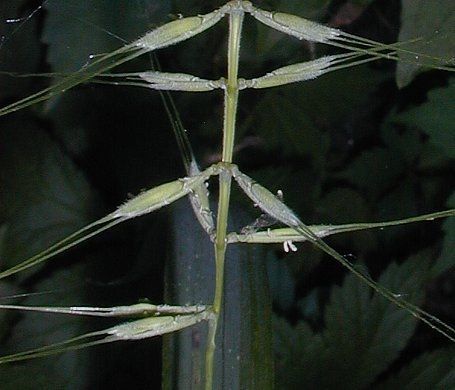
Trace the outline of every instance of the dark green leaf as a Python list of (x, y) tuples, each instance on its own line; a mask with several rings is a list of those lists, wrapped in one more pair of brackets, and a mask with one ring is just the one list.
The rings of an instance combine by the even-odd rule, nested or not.
[(89, 144), (88, 135), (88, 131), (92, 130), (96, 126), (90, 126), (96, 117), (94, 113), (94, 103), (90, 102), (90, 96), (85, 90), (72, 90), (63, 95), (59, 98), (58, 103), (51, 106), (47, 112), (47, 117), (53, 121), (54, 127), (54, 133), (56, 137), (61, 142), (71, 155), (80, 157), (87, 151)]
[[(27, 1), (23, 0), (17, 1), (4, 1), (0, 3), (0, 24), (1, 28), (0, 51), (0, 71), (19, 73), (31, 73), (35, 72), (39, 61), (39, 41), (37, 36), (38, 24), (38, 18), (29, 19), (26, 23), (22, 23), (21, 18), (25, 17), (32, 10), (27, 7)], [(19, 78), (4, 75), (0, 75), (0, 98), (23, 96), (32, 84), (32, 79)], [(8, 23), (5, 21), (18, 19), (18, 21), (13, 23)]]
[[(408, 313), (400, 309), (380, 296), (375, 295), (371, 299), (368, 289), (350, 274), (346, 279), (341, 289), (335, 289), (332, 293), (331, 302), (327, 308), (325, 314), (327, 330), (324, 334), (325, 343), (330, 346), (332, 350), (330, 367), (337, 371), (328, 381), (334, 385), (345, 378), (345, 383), (350, 389), (364, 388), (373, 382), (375, 378), (391, 364), (405, 346), (412, 335), (417, 321)], [(392, 263), (379, 279), (379, 284), (386, 287), (399, 294), (403, 294), (408, 301), (419, 303), (422, 298), (422, 289), (427, 270), (427, 261), (419, 255), (399, 266)]]
[[(366, 201), (359, 192), (348, 188), (337, 188), (332, 191), (325, 194), (323, 198), (318, 202), (317, 209), (320, 220), (330, 224), (347, 223), (354, 221), (367, 221), (371, 220), (371, 213)], [(349, 239), (346, 235), (338, 239), (344, 241), (348, 238), (350, 244), (356, 252), (361, 251), (364, 253), (374, 247), (375, 243), (374, 234), (371, 232), (363, 232), (358, 234), (349, 235)], [(334, 242), (338, 242), (336, 238)]]
[[(422, 65), (444, 65), (453, 63), (453, 57), (455, 53), (455, 2), (444, 0), (434, 0), (430, 2), (425, 0), (402, 0), (402, 20), (399, 41), (403, 42), (417, 38), (421, 38), (419, 41), (406, 45), (406, 50), (412, 51), (417, 53), (412, 53), (400, 52), (399, 57), (402, 60), (398, 64), (396, 75), (396, 81), (399, 87), (403, 87), (409, 84), (418, 73), (422, 71)], [(420, 53), (430, 57), (419, 56)]]
[[(326, 329), (320, 334), (315, 335), (304, 323), (294, 329), (281, 324), (281, 332), (277, 333), (276, 349), (277, 353), (277, 377), (279, 381), (279, 388), (336, 389), (340, 384), (349, 389), (363, 389), (368, 387), (397, 357), (412, 335), (416, 325), (416, 319), (406, 312), (378, 295), (371, 296), (369, 289), (352, 275), (348, 275), (342, 286), (333, 288), (330, 301), (325, 311), (325, 319)], [(394, 292), (403, 295), (409, 302), (420, 303), (423, 297), (423, 287), (428, 273), (428, 261), (425, 255), (421, 254), (410, 259), (401, 265), (391, 264), (381, 277), (379, 283)], [(287, 344), (282, 341), (286, 336), (289, 340)]]
[(428, 93), (428, 101), (420, 106), (396, 115), (396, 120), (410, 127), (415, 127), (419, 129), (429, 136), (429, 142), (440, 149), (448, 158), (455, 158), (455, 132), (453, 128), (455, 121), (455, 112), (452, 105), (455, 100), (455, 81), (451, 81), (448, 87), (434, 89)]
[(45, 27), (42, 38), (45, 43), (49, 45), (48, 56), (48, 61), (52, 66), (54, 72), (68, 72), (77, 70), (89, 61), (89, 56), (109, 52), (143, 35), (152, 28), (153, 24), (165, 21), (170, 9), (169, 2), (163, 1), (155, 1), (147, 6), (142, 2), (131, 1), (125, 2), (115, 2), (108, 0), (78, 0), (58, 1), (52, 0), (45, 3), (47, 14)]
[(417, 129), (413, 128), (406, 129), (406, 131), (399, 129), (391, 123), (394, 117), (391, 118), (385, 122), (381, 132), (381, 136), (388, 149), (394, 154), (400, 156), (403, 160), (402, 164), (410, 165), (414, 164), (422, 149), (422, 144), (421, 135)]
[(348, 168), (339, 174), (339, 177), (347, 179), (359, 188), (366, 190), (372, 199), (376, 199), (381, 196), (384, 192), (400, 175), (403, 171), (404, 167), (402, 163), (402, 157), (385, 148), (375, 147), (364, 152), (351, 163)]
[(276, 317), (274, 323), (274, 345), (276, 361), (275, 363), (276, 371), (276, 383), (275, 388), (280, 389), (317, 389), (322, 387), (316, 387), (324, 374), (321, 363), (327, 356), (327, 349), (320, 334), (315, 334), (306, 323), (301, 322), (295, 327), (291, 327), (287, 321), (281, 318)]
[(398, 217), (402, 217), (419, 214), (417, 195), (414, 186), (415, 182), (412, 177), (407, 177), (394, 183), (393, 190), (388, 191), (382, 199), (377, 204), (379, 210), (381, 210), (381, 219), (394, 219)]
[(444, 350), (437, 350), (433, 352), (422, 355), (417, 358), (404, 368), (397, 374), (393, 375), (383, 383), (374, 387), (374, 390), (383, 390), (396, 389), (405, 390), (444, 389), (450, 389), (455, 388), (455, 378), (454, 374), (455, 360), (455, 350), (452, 348)]
[(291, 100), (299, 104), (300, 109), (303, 111), (301, 115), (306, 115), (316, 123), (321, 123), (328, 126), (337, 125), (339, 121), (345, 119), (354, 113), (364, 109), (368, 106), (370, 96), (375, 90), (380, 82), (384, 80), (386, 74), (373, 70), (368, 66), (357, 66), (323, 75), (315, 80), (303, 82), (293, 87), (289, 87)]
[(5, 260), (1, 267), (11, 266), (46, 248), (51, 244), (75, 231), (92, 220), (94, 199), (88, 183), (83, 175), (43, 130), (25, 122), (14, 121), (0, 131), (0, 214), (6, 223), (7, 229), (3, 252)]
[(257, 134), (263, 137), (266, 142), (266, 147), (273, 150), (282, 150), (285, 156), (291, 156), (295, 155), (306, 156), (311, 156), (315, 158), (322, 159), (327, 152), (329, 144), (327, 135), (320, 132), (299, 104), (295, 103), (299, 101), (278, 93), (268, 92), (256, 108), (255, 117), (252, 127), (257, 130)]
[[(372, 72), (367, 66), (363, 66), (326, 74), (317, 79), (273, 90), (265, 93), (264, 97), (253, 110), (247, 123), (249, 130), (262, 137), (267, 148), (282, 150), (286, 156), (310, 156), (313, 164), (319, 168), (323, 166), (330, 144), (329, 133), (325, 130), (336, 126), (355, 112), (366, 108), (366, 102), (377, 84), (385, 76), (377, 72)], [(247, 130), (243, 128), (240, 133)]]
[[(79, 351), (76, 353), (72, 352), (45, 359), (36, 359), (24, 362), (23, 364), (10, 366), (6, 365), (0, 366), (0, 375), (2, 379), (1, 388), (7, 390), (21, 389), (25, 390), (44, 389), (78, 389), (87, 388), (89, 376), (89, 364), (87, 352)], [(83, 324), (83, 319), (71, 316), (26, 312), (21, 317), (10, 333), (6, 343), (1, 349), (3, 355), (10, 353), (21, 352), (33, 348), (40, 347), (63, 341), (83, 333), (87, 330)], [(35, 287), (37, 292), (62, 290), (79, 283), (83, 276), (82, 267), (74, 266), (68, 269), (56, 272)], [(81, 301), (81, 294), (77, 295), (73, 290), (71, 294), (66, 294), (66, 298), (62, 299), (60, 294), (50, 294), (30, 296), (23, 301), (23, 305), (40, 305), (71, 306)]]
[(321, 215), (321, 222), (324, 221), (331, 224), (349, 223), (353, 221), (365, 221), (370, 219), (366, 202), (358, 192), (348, 188), (338, 188), (330, 192), (324, 194), (318, 205), (319, 213), (317, 214)]

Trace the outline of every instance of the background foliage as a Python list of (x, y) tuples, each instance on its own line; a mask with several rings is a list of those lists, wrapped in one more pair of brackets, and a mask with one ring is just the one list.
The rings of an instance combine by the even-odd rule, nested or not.
[[(455, 149), (454, 112), (455, 83), (448, 73), (436, 71), (422, 73), (414, 66), (382, 62), (332, 73), (314, 81), (263, 91), (241, 93), (236, 161), (244, 171), (272, 190), (283, 189), (285, 201), (308, 223), (341, 223), (395, 219), (455, 207), (453, 165)], [(34, 108), (0, 119), (0, 266), (5, 269), (119, 205), (127, 195), (185, 174), (159, 94), (125, 87), (85, 85)], [(268, 248), (264, 255), (275, 312), (275, 367), (277, 388), (395, 388), (448, 388), (454, 385), (454, 351), (444, 339), (376, 296), (334, 262), (306, 244), (286, 257), (280, 246)], [(49, 1), (30, 18), (11, 24), (6, 20), (30, 14), (41, 2), (30, 0), (10, 0), (0, 3), (0, 69), (19, 73), (70, 72), (85, 64), (90, 54), (105, 53), (122, 45), (118, 37), (129, 42), (155, 26), (178, 16), (209, 12), (223, 1)], [(40, 268), (36, 268), (0, 284), (0, 296), (30, 292), (45, 293), (20, 300), (23, 304), (112, 305), (127, 304), (146, 297), (155, 303), (163, 300), (163, 276), (167, 253), (173, 253), (168, 231), (178, 231), (178, 218), (170, 219), (166, 210), (114, 230)], [(385, 284), (449, 323), (455, 323), (454, 299), (455, 221), (451, 220), (339, 236), (329, 241)], [(422, 42), (417, 49), (453, 57), (454, 7), (444, 2), (402, 1), (365, 1), (271, 1), (256, 1), (258, 6), (302, 15), (378, 41), (391, 42), (440, 31), (438, 40)], [(119, 344), (1, 368), (2, 388), (83, 388), (99, 386), (149, 388), (160, 383), (160, 339), (138, 343)], [(247, 20), (242, 47), (241, 75), (247, 77), (264, 73), (284, 65), (327, 53), (331, 50), (299, 42)], [(100, 325), (86, 320), (33, 314), (0, 315), (1, 354), (61, 340)], [(222, 100), (220, 94), (174, 94), (175, 100), (202, 166), (219, 159)], [(226, 25), (222, 25), (191, 40), (158, 53), (162, 68), (216, 79), (225, 73)], [(49, 83), (47, 79), (0, 77), (1, 106), (28, 95)], [(122, 69), (149, 69), (151, 59), (145, 58)], [(255, 213), (239, 195), (234, 205)]]

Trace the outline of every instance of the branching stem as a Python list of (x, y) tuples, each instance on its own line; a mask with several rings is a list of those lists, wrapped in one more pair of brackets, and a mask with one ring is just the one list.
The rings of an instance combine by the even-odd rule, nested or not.
[[(224, 278), (224, 267), (227, 242), (227, 228), (230, 198), (231, 180), (231, 175), (229, 170), (222, 170), (219, 177), (219, 196), (216, 233), (215, 248), (216, 275), (215, 280), (215, 292), (213, 306), (214, 318), (209, 326), (207, 342), (205, 377), (205, 386), (206, 390), (211, 390), (213, 386), (214, 356), (216, 345), (215, 341), (223, 298)], [(228, 76), (225, 93), (222, 163), (228, 165), (232, 162), (235, 131), (235, 125), (239, 91), (238, 80), (238, 72), (240, 43), (244, 11), (241, 9), (236, 9), (231, 11), (229, 18), (228, 65)]]

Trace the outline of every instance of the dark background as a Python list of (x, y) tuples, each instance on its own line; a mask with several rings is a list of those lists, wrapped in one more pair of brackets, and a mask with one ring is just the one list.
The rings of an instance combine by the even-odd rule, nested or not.
[[(443, 210), (455, 205), (453, 195), (454, 120), (453, 111), (454, 84), (448, 72), (434, 70), (416, 75), (402, 90), (397, 88), (394, 62), (381, 61), (332, 73), (312, 81), (266, 90), (241, 92), (238, 119), (236, 163), (248, 174), (273, 191), (283, 190), (285, 201), (309, 224), (331, 224), (398, 219)], [(44, 103), (0, 119), (0, 266), (5, 269), (115, 208), (131, 194), (186, 175), (169, 121), (157, 91), (110, 85), (86, 84)], [(335, 388), (336, 378), (345, 378), (345, 388), (365, 388), (389, 379), (385, 389), (407, 384), (399, 370), (408, 367), (412, 379), (422, 367), (433, 368), (422, 383), (438, 383), (450, 372), (453, 353), (447, 350), (448, 340), (405, 315), (398, 321), (380, 299), (373, 298), (333, 260), (307, 245), (299, 245), (299, 251), (286, 256), (281, 247), (271, 246), (265, 258), (276, 317), (276, 366), (277, 388)], [(0, 70), (18, 73), (72, 72), (85, 64), (90, 54), (106, 53), (131, 41), (161, 23), (177, 17), (209, 12), (223, 3), (219, 1), (47, 1), (40, 10), (40, 1), (5, 1), (0, 4)], [(167, 253), (171, 251), (170, 225), (179, 221), (170, 209), (119, 226), (46, 264), (0, 282), (0, 296), (32, 292), (45, 293), (20, 300), (23, 304), (108, 306), (133, 303), (145, 297), (156, 303), (163, 302), (163, 277)], [(339, 236), (329, 240), (339, 251), (366, 268), (374, 278), (404, 294), (444, 321), (454, 323), (453, 222), (436, 221)], [(134, 382), (137, 389), (158, 386), (161, 372), (159, 339), (137, 343), (119, 343), (1, 368), (1, 388), (126, 388)], [(256, 6), (295, 13), (386, 44), (397, 41), (400, 30), (400, 1), (315, 1), (257, 1)], [(296, 40), (260, 26), (247, 17), (242, 44), (240, 71), (242, 78), (256, 77), (279, 67), (337, 51)], [(1, 314), (2, 355), (54, 342), (111, 324), (107, 321), (29, 314), (14, 316)], [(203, 167), (219, 160), (223, 103), (220, 92), (202, 94), (178, 93), (172, 94), (199, 161)], [(216, 79), (225, 74), (227, 23), (223, 21), (211, 31), (157, 53), (162, 69)], [(0, 101), (2, 107), (49, 85), (49, 78), (0, 76)], [(422, 30), (440, 28), (453, 16), (453, 9), (440, 10), (444, 2), (434, 1), (420, 15), (421, 29), (408, 27), (409, 36), (419, 36)], [(149, 70), (150, 57), (145, 56), (115, 71)], [(248, 209), (254, 221), (255, 210), (236, 192), (233, 207)], [(322, 380), (324, 369), (330, 369), (334, 383)], [(382, 323), (373, 342), (368, 329)], [(432, 41), (428, 39), (420, 49), (432, 50)], [(365, 355), (364, 365), (357, 361), (361, 350)], [(454, 57), (449, 43), (444, 54)], [(453, 41), (452, 34), (442, 41)]]

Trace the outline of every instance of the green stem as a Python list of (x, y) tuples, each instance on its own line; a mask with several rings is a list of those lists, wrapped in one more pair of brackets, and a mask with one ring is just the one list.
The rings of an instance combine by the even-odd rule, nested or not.
[[(230, 198), (231, 180), (231, 175), (228, 170), (222, 169), (220, 174), (219, 193), (215, 249), (216, 274), (215, 279), (215, 292), (213, 304), (214, 319), (210, 322), (207, 341), (205, 375), (205, 390), (211, 390), (213, 386), (214, 356), (216, 345), (215, 341), (218, 323), (222, 306), (224, 282), (224, 267), (227, 242), (227, 228)], [(240, 44), (242, 25), (244, 14), (243, 9), (236, 9), (231, 11), (229, 21), (228, 64), (228, 75), (225, 93), (223, 136), (222, 165), (229, 166), (232, 161), (235, 133), (235, 125), (239, 91), (238, 84), (238, 71)]]

